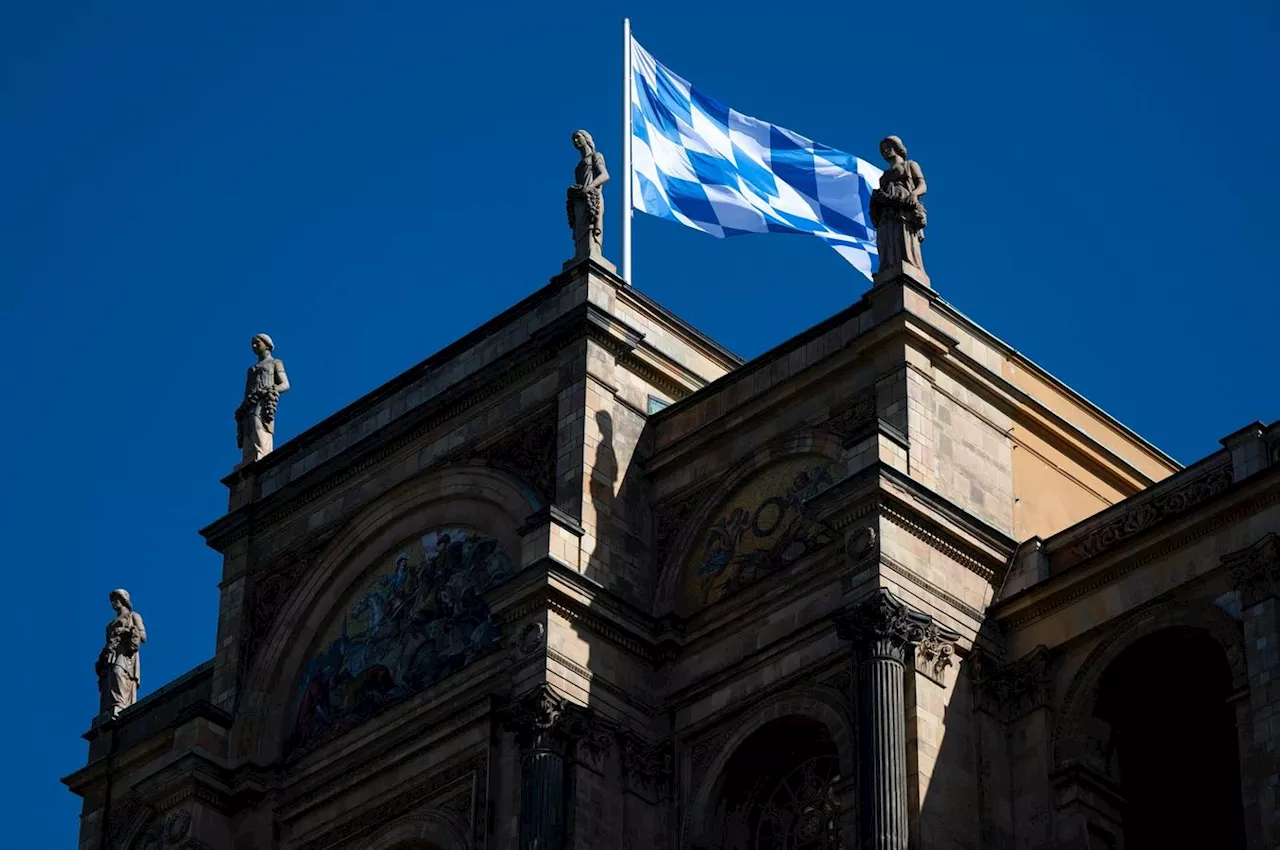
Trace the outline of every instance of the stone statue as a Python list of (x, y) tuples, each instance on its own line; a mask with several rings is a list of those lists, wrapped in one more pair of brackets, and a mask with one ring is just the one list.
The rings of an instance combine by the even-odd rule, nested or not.
[(572, 140), (574, 145), (581, 153), (581, 159), (575, 169), (575, 184), (567, 190), (567, 209), (569, 225), (572, 231), (575, 245), (575, 260), (589, 256), (600, 257), (602, 245), (604, 202), (601, 188), (609, 179), (603, 155), (596, 150), (592, 137), (587, 131), (580, 129), (573, 133)]
[(243, 463), (247, 464), (258, 460), (272, 450), (275, 417), (280, 393), (287, 391), (290, 387), (283, 363), (271, 356), (275, 345), (267, 334), (258, 334), (251, 339), (251, 346), (259, 361), (248, 368), (244, 399), (235, 414), (237, 425), (237, 444), (243, 451)]
[(100, 713), (113, 719), (123, 710), (136, 702), (140, 679), (140, 645), (146, 641), (146, 633), (142, 618), (132, 608), (130, 596), (126, 590), (118, 589), (110, 591), (109, 599), (118, 616), (106, 626), (106, 642), (95, 665), (101, 697)]
[(926, 212), (919, 199), (928, 189), (920, 166), (914, 161), (907, 159), (907, 150), (899, 137), (890, 136), (880, 141), (880, 152), (889, 165), (880, 178), (879, 187), (873, 193), (870, 202), (870, 215), (875, 228), (880, 270), (887, 270), (906, 265), (913, 266), (923, 272), (921, 249), (926, 223)]

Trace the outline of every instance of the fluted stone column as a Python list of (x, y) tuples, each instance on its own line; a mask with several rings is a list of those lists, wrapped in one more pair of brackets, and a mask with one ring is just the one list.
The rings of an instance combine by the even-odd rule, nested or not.
[(565, 846), (566, 798), (565, 749), (567, 743), (562, 729), (567, 703), (548, 685), (544, 683), (517, 702), (511, 713), (521, 748), (520, 850), (562, 850)]
[(929, 616), (913, 611), (883, 588), (835, 618), (840, 637), (854, 642), (858, 686), (859, 846), (868, 850), (907, 850), (909, 843), (909, 819), (907, 785), (905, 677), (916, 645), (937, 642), (938, 631)]

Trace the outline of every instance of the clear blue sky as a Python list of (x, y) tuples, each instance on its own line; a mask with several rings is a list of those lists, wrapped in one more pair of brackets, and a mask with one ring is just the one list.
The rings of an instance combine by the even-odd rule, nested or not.
[[(661, 61), (731, 107), (873, 160), (880, 136), (899, 133), (928, 175), (930, 227), (925, 256), (937, 290), (966, 313), (1184, 463), (1215, 450), (1219, 438), (1253, 420), (1280, 417), (1276, 393), (1276, 232), (1280, 9), (1273, 0), (1186, 2), (804, 4), (667, 2), (550, 4), (46, 2), (6, 3), (0, 13), (0, 360), (6, 414), (0, 422), (9, 457), (0, 513), (11, 634), (19, 635), (3, 706), (12, 847), (73, 847), (79, 804), (56, 780), (84, 763), (83, 733), (97, 707), (92, 667), (109, 616), (107, 590), (127, 586), (148, 625), (144, 694), (213, 655), (220, 560), (195, 533), (226, 509), (221, 478), (236, 460), (233, 419), (254, 332), (271, 333), (295, 387), (281, 402), (279, 440), (290, 438), (544, 284), (572, 250), (562, 204), (576, 158), (569, 132), (584, 125), (619, 173), (621, 16), (631, 14), (638, 39)], [(868, 285), (830, 249), (806, 237), (762, 236), (723, 242), (664, 221), (638, 218), (634, 235), (637, 286), (733, 350), (752, 357), (855, 301)], [(609, 185), (606, 252), (616, 257), (619, 180)]]

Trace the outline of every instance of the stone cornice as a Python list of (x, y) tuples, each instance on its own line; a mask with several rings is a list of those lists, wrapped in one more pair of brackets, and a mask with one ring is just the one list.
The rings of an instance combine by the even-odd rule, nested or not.
[[(409, 412), (278, 489), (226, 515), (200, 531), (211, 547), (223, 552), (233, 541), (259, 529), (274, 526), (331, 491), (391, 458), (433, 432), (443, 430), (462, 413), (493, 398), (504, 388), (531, 378), (556, 358), (558, 351), (546, 346), (531, 352), (522, 346), (511, 354), (456, 384)], [(468, 445), (441, 459), (441, 465), (466, 452)]]
[(1230, 487), (1235, 482), (1230, 457), (1223, 452), (1204, 461), (1045, 540), (1045, 549), (1052, 572), (1056, 573), (1113, 549), (1117, 549), (1163, 522), (1181, 516)]
[(1017, 543), (1002, 532), (969, 513), (918, 481), (883, 462), (878, 461), (813, 497), (808, 503), (821, 519), (839, 532), (871, 513), (882, 516), (989, 582), (1001, 575)]
[[(1115, 553), (1107, 551), (1050, 577), (1005, 600), (995, 603), (990, 610), (1004, 630), (1013, 631), (1089, 595), (1131, 572), (1181, 549), (1233, 523), (1246, 519), (1280, 500), (1280, 471), (1273, 468), (1266, 473), (1233, 485), (1190, 511), (1146, 529), (1141, 537), (1125, 541)], [(1154, 539), (1148, 536), (1159, 532), (1164, 534)]]
[(491, 611), (503, 626), (519, 622), (537, 611), (550, 610), (581, 628), (606, 639), (633, 655), (653, 664), (658, 658), (655, 636), (656, 622), (652, 616), (629, 605), (597, 583), (553, 559), (545, 558), (524, 569), (513, 578), (492, 592)]

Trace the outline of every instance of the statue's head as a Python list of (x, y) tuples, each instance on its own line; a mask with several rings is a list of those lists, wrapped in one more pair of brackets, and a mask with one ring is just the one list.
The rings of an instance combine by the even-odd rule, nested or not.
[(109, 599), (114, 609), (119, 612), (123, 609), (132, 610), (131, 599), (127, 590), (121, 589), (114, 589), (109, 594)]
[(589, 132), (583, 129), (578, 129), (573, 133), (572, 138), (575, 148), (585, 153), (589, 153), (595, 151), (595, 146), (592, 137)]
[(270, 337), (266, 334), (257, 334), (251, 340), (251, 347), (256, 354), (261, 355), (265, 352), (269, 352), (274, 350), (274, 344)]
[(880, 151), (883, 157), (887, 160), (891, 160), (895, 155), (904, 159), (907, 159), (907, 149), (899, 137), (891, 135), (883, 139), (880, 143)]

